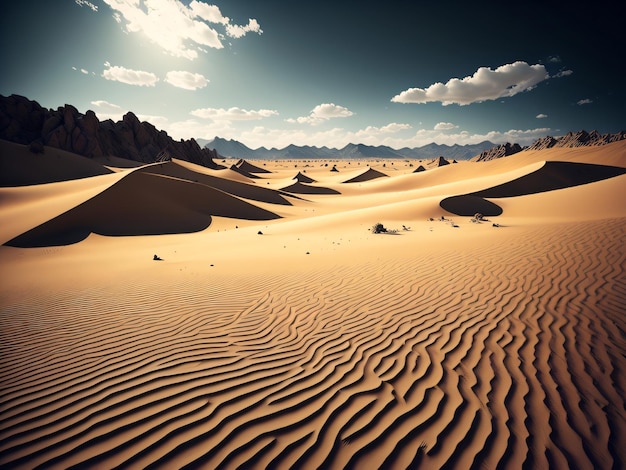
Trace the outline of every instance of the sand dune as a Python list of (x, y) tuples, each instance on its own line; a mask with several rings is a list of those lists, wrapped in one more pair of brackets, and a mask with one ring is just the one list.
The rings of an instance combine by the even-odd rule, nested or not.
[(379, 178), (389, 176), (381, 172), (372, 168), (370, 168), (365, 171), (357, 176), (344, 181), (344, 183), (352, 183), (370, 181)]
[[(293, 182), (294, 164), (265, 162), (268, 173), (254, 182), (226, 170), (207, 170), (175, 162), (63, 182), (19, 188), (0, 188), (0, 228), (14, 246), (0, 246), (0, 467), (13, 469), (56, 468), (548, 468), (613, 469), (626, 467), (626, 189), (626, 144), (587, 149), (567, 149), (530, 152), (488, 162), (451, 164), (418, 173), (396, 161), (393, 176), (343, 183), (365, 171), (355, 162), (336, 173), (319, 164), (306, 170), (315, 183)], [(488, 222), (473, 223), (456, 208), (479, 203), (498, 208)], [(394, 230), (376, 236), (369, 228), (377, 221)], [(371, 172), (385, 173), (381, 163), (370, 162)], [(286, 194), (301, 189), (303, 199)], [(164, 261), (151, 261), (156, 252)]]
[(0, 187), (22, 186), (57, 182), (108, 174), (112, 171), (97, 162), (69, 152), (54, 148), (45, 146), (42, 154), (30, 152), (28, 146), (0, 140)]
[(279, 216), (215, 188), (179, 179), (141, 171), (134, 171), (93, 198), (7, 242), (11, 246), (31, 247), (36, 246), (65, 245), (83, 240), (91, 233), (112, 236), (158, 235), (163, 234), (196, 232), (206, 229), (211, 223), (211, 216), (219, 216), (252, 220), (271, 220)]
[(271, 171), (253, 164), (245, 160), (241, 159), (235, 165), (236, 168), (241, 171), (247, 173), (260, 173), (262, 174), (267, 173), (271, 173)]
[[(502, 184), (468, 194), (446, 198), (441, 201), (441, 207), (450, 212), (457, 215), (470, 216), (477, 213), (492, 216), (502, 215), (503, 211), (495, 201), (489, 201), (484, 198), (508, 198), (552, 191), (579, 186), (607, 179), (626, 174), (626, 168), (610, 166), (570, 162), (548, 161), (535, 171)], [(562, 204), (563, 208), (568, 206)]]
[(494, 198), (511, 197), (550, 191), (577, 186), (615, 177), (626, 173), (626, 168), (582, 163), (551, 161), (547, 161), (540, 169), (532, 173), (500, 185), (474, 193), (477, 196)]
[(54, 183), (26, 186), (22, 187), (0, 188), (0, 242), (5, 243), (11, 239), (39, 225), (43, 224), (102, 192), (125, 176), (120, 172), (106, 175)]
[(298, 172), (296, 176), (292, 179), (294, 179), (298, 182), (303, 183), (314, 183), (317, 181), (312, 178), (306, 175), (301, 172)]
[(308, 184), (301, 182), (297, 182), (290, 185), (282, 188), (283, 191), (291, 193), (302, 194), (340, 194), (340, 192), (334, 189), (318, 186)]
[(237, 181), (222, 177), (221, 172), (225, 170), (219, 170), (220, 177), (208, 174), (202, 174), (181, 165), (176, 160), (165, 164), (146, 167), (140, 171), (161, 175), (170, 176), (192, 182), (199, 183), (225, 192), (240, 197), (256, 201), (277, 204), (288, 205), (291, 203), (278, 192), (263, 187), (257, 186), (251, 181)]

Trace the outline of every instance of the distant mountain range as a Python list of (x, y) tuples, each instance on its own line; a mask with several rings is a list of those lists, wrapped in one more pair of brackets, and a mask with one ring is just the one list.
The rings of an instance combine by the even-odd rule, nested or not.
[(251, 149), (241, 142), (234, 140), (228, 140), (218, 137), (210, 141), (198, 139), (198, 144), (205, 148), (216, 151), (221, 156), (232, 158), (255, 159), (355, 159), (365, 158), (426, 159), (431, 159), (442, 156), (450, 160), (467, 160), (497, 145), (488, 141), (470, 145), (461, 145), (455, 144), (451, 146), (432, 143), (421, 147), (396, 149), (386, 146), (372, 146), (361, 144), (349, 144), (340, 149), (324, 147), (290, 145), (282, 149), (261, 147), (257, 149)]
[(225, 167), (214, 161), (226, 157), (241, 159), (341, 159), (383, 158), (431, 160), (443, 157), (447, 160), (472, 160), (481, 161), (504, 157), (525, 150), (539, 150), (554, 147), (575, 147), (604, 145), (626, 139), (626, 131), (610, 134), (602, 134), (597, 131), (585, 131), (571, 132), (559, 137), (547, 136), (539, 139), (526, 149), (517, 144), (496, 145), (488, 141), (472, 145), (443, 145), (432, 143), (422, 147), (396, 149), (386, 146), (370, 146), (362, 144), (350, 144), (340, 149), (324, 147), (290, 145), (282, 149), (260, 147), (254, 150), (235, 140), (227, 140), (217, 137), (210, 141), (202, 139), (175, 140), (166, 133), (147, 122), (142, 122), (131, 112), (126, 113), (121, 121), (99, 120), (92, 110), (83, 114), (70, 104), (55, 109), (47, 109), (23, 96), (13, 95), (6, 97), (0, 94), (0, 139), (29, 146), (32, 153), (44, 153), (44, 146), (57, 148), (90, 158), (114, 156), (144, 163), (149, 163), (171, 158), (175, 158), (217, 169)]

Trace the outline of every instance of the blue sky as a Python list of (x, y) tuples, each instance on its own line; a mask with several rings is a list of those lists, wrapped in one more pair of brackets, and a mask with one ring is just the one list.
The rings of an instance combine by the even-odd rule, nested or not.
[(61, 0), (34, 2), (15, 2), (2, 8), (0, 94), (21, 94), (51, 109), (70, 103), (80, 111), (94, 110), (100, 119), (120, 119), (128, 110), (177, 139), (222, 137), (236, 139), (251, 147), (283, 147), (289, 144), (341, 147), (351, 142), (395, 147), (477, 142), (484, 141), (530, 143), (539, 137), (584, 129), (611, 133), (626, 129), (623, 66), (626, 43), (622, 31), (623, 6), (609, 6), (596, 2), (583, 10), (550, 0), (507, 5), (488, 2), (327, 1), (232, 0), (217, 2), (162, 0)]

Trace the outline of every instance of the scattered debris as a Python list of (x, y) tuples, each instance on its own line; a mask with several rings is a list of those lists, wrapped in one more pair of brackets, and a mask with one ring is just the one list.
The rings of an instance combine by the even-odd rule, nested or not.
[(384, 227), (382, 223), (376, 223), (371, 229), (373, 233), (377, 234), (382, 233), (386, 233), (388, 232), (387, 228)]

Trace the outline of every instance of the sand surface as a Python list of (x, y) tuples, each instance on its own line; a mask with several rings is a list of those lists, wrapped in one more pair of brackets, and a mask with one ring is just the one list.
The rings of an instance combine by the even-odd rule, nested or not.
[[(461, 162), (440, 167), (425, 161), (225, 161), (226, 170), (211, 170), (181, 161), (134, 167), (113, 158), (76, 167), (72, 156), (58, 155), (53, 180), (46, 179), (47, 164), (18, 159), (25, 148), (2, 146), (6, 185), (0, 188), (0, 408), (0, 468), (246, 468), (546, 468), (617, 469), (626, 465), (626, 141), (605, 146), (525, 152), (490, 162)], [(375, 235), (370, 228), (380, 221), (390, 232)], [(487, 220), (471, 221), (480, 208)], [(420, 164), (428, 170), (413, 173)]]

